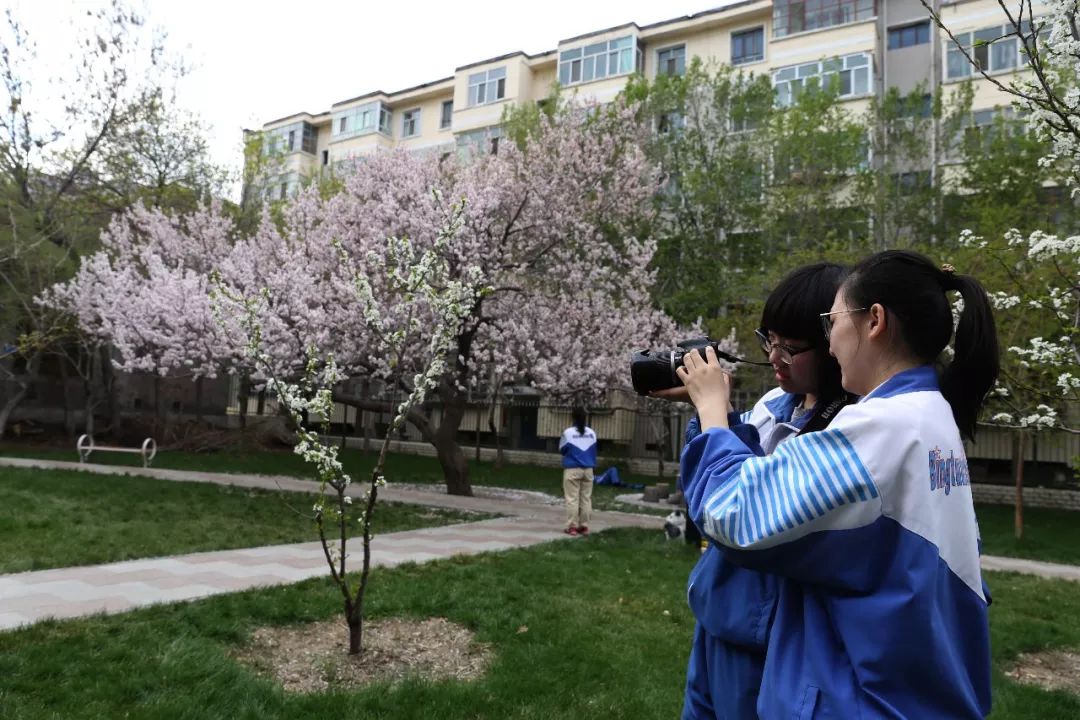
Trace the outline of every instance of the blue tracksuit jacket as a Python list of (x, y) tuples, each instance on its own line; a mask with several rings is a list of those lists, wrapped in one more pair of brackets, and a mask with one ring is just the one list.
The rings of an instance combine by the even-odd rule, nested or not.
[(983, 718), (990, 710), (990, 657), (987, 600), (979, 568), (978, 535), (964, 449), (949, 406), (939, 392), (934, 369), (926, 366), (898, 373), (860, 401), (841, 410), (826, 430), (793, 438), (761, 458), (733, 431), (713, 427), (691, 441), (682, 456), (682, 475), (691, 517), (733, 562), (780, 576), (774, 619), (768, 633), (765, 665), (757, 706), (758, 716), (769, 719)]
[[(772, 620), (778, 594), (779, 580), (776, 576), (739, 566), (731, 562), (715, 544), (710, 544), (691, 573), (688, 588), (688, 602), (697, 620), (688, 668), (682, 720), (737, 720), (756, 716), (756, 705), (764, 668), (767, 633)], [(758, 454), (772, 452), (778, 444), (798, 433), (809, 418), (809, 414), (792, 421), (793, 410), (803, 399), (777, 388), (764, 395), (749, 413), (729, 415), (729, 422), (743, 442)], [(687, 424), (687, 444), (701, 433), (696, 416)]]

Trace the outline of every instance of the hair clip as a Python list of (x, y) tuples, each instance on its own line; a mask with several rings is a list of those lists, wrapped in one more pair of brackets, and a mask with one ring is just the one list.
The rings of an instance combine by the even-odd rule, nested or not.
[(941, 271), (948, 275), (954, 275), (956, 271), (954, 266), (952, 264), (946, 263), (941, 265)]

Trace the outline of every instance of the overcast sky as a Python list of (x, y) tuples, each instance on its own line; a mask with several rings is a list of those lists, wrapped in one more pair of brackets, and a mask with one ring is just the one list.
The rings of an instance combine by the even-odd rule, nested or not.
[[(237, 0), (135, 0), (153, 24), (167, 30), (171, 50), (181, 53), (195, 68), (181, 85), (179, 103), (199, 113), (211, 126), (214, 158), (235, 168), (240, 160), (241, 128), (257, 128), (267, 121), (301, 111), (323, 112), (336, 102), (377, 90), (391, 92), (452, 75), (457, 66), (519, 50), (532, 54), (556, 48), (558, 40), (628, 22), (644, 25), (729, 4), (730, 0), (627, 0), (596, 2), (553, 0), (535, 5), (485, 0), (461, 0), (457, 2), (334, 2), (327, 0), (292, 2)], [(103, 0), (5, 0), (33, 34), (44, 64), (60, 63), (70, 50), (70, 41), (56, 29), (75, 14), (103, 5)]]

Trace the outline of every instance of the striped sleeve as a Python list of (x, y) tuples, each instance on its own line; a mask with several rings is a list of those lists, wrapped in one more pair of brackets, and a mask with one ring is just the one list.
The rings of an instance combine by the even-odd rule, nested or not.
[(743, 549), (767, 547), (790, 541), (814, 531), (857, 526), (861, 518), (869, 522), (878, 515), (880, 506), (878, 489), (855, 449), (840, 430), (826, 430), (796, 438), (781, 444), (771, 456), (746, 458), (728, 468), (726, 482), (718, 483), (712, 491), (702, 495), (701, 513), (705, 532), (724, 546)]

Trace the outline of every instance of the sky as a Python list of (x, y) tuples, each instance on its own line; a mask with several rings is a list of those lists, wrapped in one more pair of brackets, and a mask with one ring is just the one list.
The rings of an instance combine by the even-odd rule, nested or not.
[[(169, 49), (180, 54), (194, 67), (178, 88), (178, 104), (199, 114), (210, 127), (213, 159), (235, 169), (240, 165), (242, 128), (258, 128), (268, 121), (303, 111), (318, 113), (328, 110), (333, 103), (378, 90), (392, 92), (452, 75), (458, 66), (520, 50), (532, 54), (555, 49), (559, 40), (629, 22), (645, 25), (730, 4), (731, 0), (626, 0), (599, 2), (552, 0), (534, 5), (488, 0), (460, 0), (456, 2), (353, 2), (322, 0), (283, 3), (272, 0), (132, 0), (151, 24), (167, 31)], [(72, 41), (63, 32), (64, 21), (103, 5), (103, 0), (5, 0), (4, 4), (21, 18), (37, 43), (43, 72), (54, 69), (60, 74)]]

